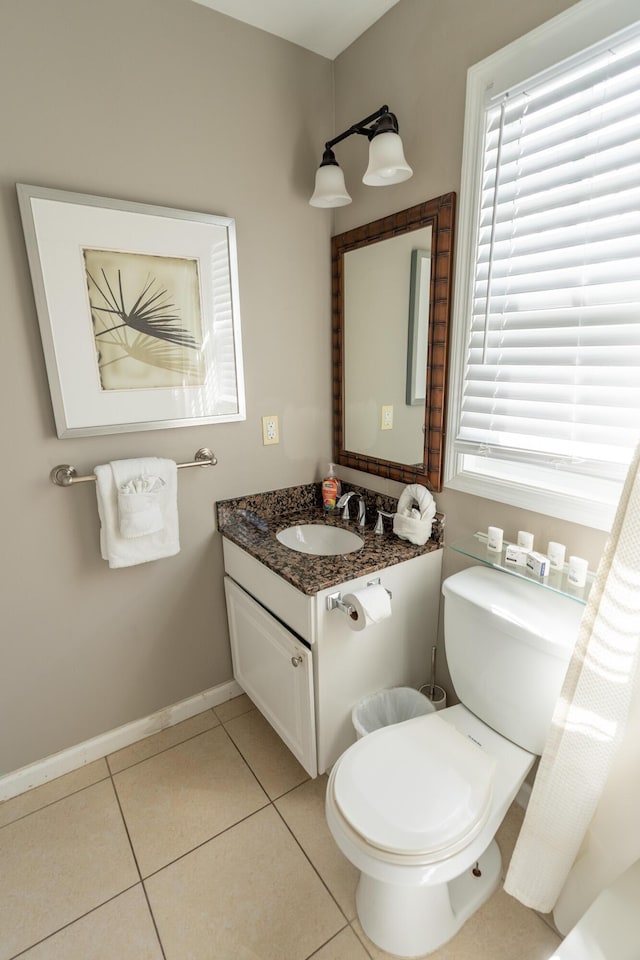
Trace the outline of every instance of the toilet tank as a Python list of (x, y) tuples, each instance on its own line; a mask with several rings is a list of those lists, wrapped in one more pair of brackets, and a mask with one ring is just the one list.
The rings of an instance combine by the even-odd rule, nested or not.
[(475, 566), (462, 571), (446, 579), (441, 587), (444, 597), (444, 632), (446, 656), (453, 686), (460, 700), (470, 711), (503, 736), (532, 753), (541, 754), (576, 638), (584, 606), (576, 601), (535, 584), (491, 568)]

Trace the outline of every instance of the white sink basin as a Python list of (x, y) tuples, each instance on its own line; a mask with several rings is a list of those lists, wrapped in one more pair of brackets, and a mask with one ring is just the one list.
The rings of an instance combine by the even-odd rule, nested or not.
[(302, 553), (326, 556), (331, 556), (345, 554), (359, 550), (364, 545), (364, 539), (349, 530), (324, 524), (300, 524), (284, 529), (276, 534), (278, 541), (289, 548)]

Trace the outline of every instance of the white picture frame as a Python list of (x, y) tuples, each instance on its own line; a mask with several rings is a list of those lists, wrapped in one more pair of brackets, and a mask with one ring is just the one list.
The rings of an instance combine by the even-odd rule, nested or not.
[(16, 184), (58, 438), (86, 436), (246, 420), (241, 336), (235, 222), (230, 218), (21, 184)]

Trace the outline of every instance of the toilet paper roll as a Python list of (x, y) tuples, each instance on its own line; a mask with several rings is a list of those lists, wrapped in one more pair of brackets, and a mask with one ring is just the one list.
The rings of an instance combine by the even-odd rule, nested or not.
[(391, 616), (391, 602), (390, 597), (383, 585), (375, 584), (342, 596), (343, 602), (351, 606), (352, 610), (347, 619), (350, 628), (355, 631), (360, 631)]

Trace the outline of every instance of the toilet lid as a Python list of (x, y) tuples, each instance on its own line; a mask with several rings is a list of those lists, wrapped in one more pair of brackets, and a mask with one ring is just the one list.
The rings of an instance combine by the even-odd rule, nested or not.
[(435, 713), (380, 729), (364, 737), (346, 751), (338, 763), (334, 778), (334, 798), (339, 809), (354, 830), (379, 849), (400, 854), (430, 854), (447, 851), (461, 844), (474, 830), (482, 827), (490, 810), (496, 761), (474, 742)]

